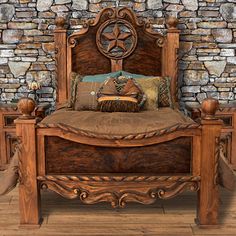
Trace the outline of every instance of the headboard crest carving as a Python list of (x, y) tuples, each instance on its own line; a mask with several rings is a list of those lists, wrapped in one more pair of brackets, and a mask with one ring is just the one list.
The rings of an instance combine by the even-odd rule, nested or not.
[[(162, 34), (155, 32), (152, 30), (150, 22), (146, 19), (141, 18), (137, 18), (135, 14), (133, 13), (131, 9), (124, 7), (120, 8), (106, 8), (101, 11), (96, 17), (95, 19), (89, 19), (84, 22), (82, 32), (84, 34), (88, 31), (90, 27), (94, 27), (100, 23), (104, 23), (107, 19), (107, 21), (112, 20), (116, 21), (119, 20), (121, 21), (126, 19), (126, 24), (131, 24), (129, 25), (135, 24), (139, 27), (143, 27), (146, 31), (152, 35), (154, 34), (157, 39), (157, 45), (161, 47), (162, 47), (164, 42), (164, 38)], [(76, 46), (77, 40), (75, 39), (81, 35), (81, 31), (70, 36), (68, 41), (70, 46), (72, 47)]]

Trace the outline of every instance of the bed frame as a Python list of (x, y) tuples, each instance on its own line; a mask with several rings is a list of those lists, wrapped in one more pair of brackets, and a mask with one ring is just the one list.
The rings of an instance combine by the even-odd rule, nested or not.
[[(39, 226), (41, 222), (40, 197), (40, 188), (49, 189), (69, 199), (79, 198), (84, 204), (92, 204), (102, 202), (110, 202), (113, 207), (123, 207), (130, 202), (138, 202), (144, 204), (154, 203), (158, 199), (168, 199), (188, 190), (197, 192), (198, 200), (196, 221), (201, 227), (218, 225), (218, 209), (219, 197), (217, 180), (218, 174), (219, 139), (221, 127), (221, 122), (213, 117), (217, 107), (215, 101), (209, 99), (204, 102), (204, 110), (206, 115), (199, 124), (185, 125), (179, 125), (146, 135), (130, 135), (126, 137), (118, 137), (114, 136), (104, 137), (93, 134), (73, 130), (60, 123), (49, 127), (40, 123), (33, 117), (29, 115), (32, 110), (27, 102), (21, 102), (19, 107), (23, 115), (15, 121), (21, 154), (19, 171), (20, 175), (19, 195), (20, 215), (20, 226), (31, 227)], [(67, 102), (70, 92), (70, 72), (74, 71), (83, 75), (105, 73), (121, 70), (147, 75), (154, 75), (171, 76), (171, 96), (177, 104), (177, 64), (179, 41), (179, 32), (176, 19), (171, 17), (166, 20), (167, 32), (165, 36), (153, 31), (149, 22), (142, 19), (138, 19), (129, 8), (106, 8), (100, 12), (96, 18), (87, 20), (82, 29), (78, 32), (68, 35), (69, 31), (65, 29), (65, 21), (62, 17), (56, 20), (55, 38), (58, 86), (57, 91), (57, 104)], [(115, 45), (120, 50), (114, 51)]]

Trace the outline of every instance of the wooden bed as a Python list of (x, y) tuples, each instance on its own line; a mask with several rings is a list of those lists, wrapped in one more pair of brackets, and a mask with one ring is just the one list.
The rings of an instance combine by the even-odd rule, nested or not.
[[(219, 197), (217, 179), (218, 173), (219, 138), (221, 127), (221, 122), (213, 117), (218, 104), (212, 99), (206, 100), (203, 105), (206, 116), (199, 124), (195, 123), (188, 125), (181, 124), (152, 132), (147, 135), (132, 135), (124, 137), (118, 137), (114, 135), (107, 137), (71, 129), (61, 123), (49, 126), (36, 122), (38, 121), (29, 115), (32, 109), (26, 99), (18, 104), (23, 116), (15, 121), (20, 150), (20, 181), (19, 190), (20, 222), (21, 226), (32, 227), (41, 225), (40, 194), (40, 188), (49, 189), (69, 199), (79, 198), (84, 204), (92, 204), (102, 202), (110, 202), (113, 207), (123, 207), (130, 202), (138, 202), (144, 204), (151, 204), (159, 198), (166, 199), (173, 197), (185, 191), (196, 191), (198, 199), (196, 223), (202, 226), (213, 226), (218, 224), (218, 213)], [(123, 70), (138, 74), (157, 76), (171, 76), (171, 95), (174, 103), (178, 104), (177, 93), (177, 64), (179, 41), (179, 32), (176, 19), (170, 18), (166, 20), (167, 32), (165, 36), (153, 31), (147, 21), (137, 18), (129, 8), (106, 8), (100, 12), (96, 18), (88, 20), (81, 31), (69, 35), (65, 27), (65, 20), (59, 17), (56, 21), (55, 37), (58, 85), (57, 90), (57, 104), (62, 104), (68, 100), (70, 92), (70, 73), (73, 71), (83, 75), (91, 75)], [(102, 35), (110, 27), (116, 26), (125, 28), (131, 35), (127, 48), (115, 54), (105, 48)], [(114, 34), (114, 38), (110, 37), (109, 42), (113, 41), (123, 46), (122, 41), (127, 36), (120, 36), (119, 32)], [(85, 164), (83, 168), (79, 167), (82, 160)], [(94, 163), (100, 163), (98, 168)]]

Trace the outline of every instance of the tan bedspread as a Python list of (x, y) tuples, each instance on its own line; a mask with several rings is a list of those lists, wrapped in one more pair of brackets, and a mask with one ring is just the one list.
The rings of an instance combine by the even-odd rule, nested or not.
[(62, 109), (55, 112), (45, 118), (40, 122), (43, 124), (65, 124), (74, 128), (81, 130), (87, 131), (93, 133), (113, 135), (124, 135), (145, 133), (167, 128), (175, 125), (182, 124), (194, 124), (194, 121), (187, 117), (179, 111), (168, 108), (162, 108), (158, 110), (138, 112), (139, 113), (131, 113), (117, 112), (111, 113), (107, 112), (85, 111), (75, 111)]

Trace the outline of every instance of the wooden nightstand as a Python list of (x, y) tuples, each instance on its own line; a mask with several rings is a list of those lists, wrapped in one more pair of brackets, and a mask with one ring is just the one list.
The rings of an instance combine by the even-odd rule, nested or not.
[[(223, 145), (225, 153), (225, 155), (234, 169), (236, 170), (236, 104), (221, 104), (216, 114), (217, 117), (223, 120), (223, 127), (221, 133), (221, 145)], [(196, 121), (201, 117), (201, 111), (200, 107), (191, 107), (187, 106), (186, 108), (191, 118)]]
[[(14, 146), (16, 142), (16, 137), (14, 120), (21, 114), (17, 111), (17, 107), (16, 104), (0, 104), (0, 170), (4, 170), (7, 166), (10, 160), (10, 159), (14, 153)], [(35, 112), (35, 116), (42, 118), (44, 118), (49, 112), (50, 104), (46, 104), (44, 105), (40, 105), (36, 107)]]

